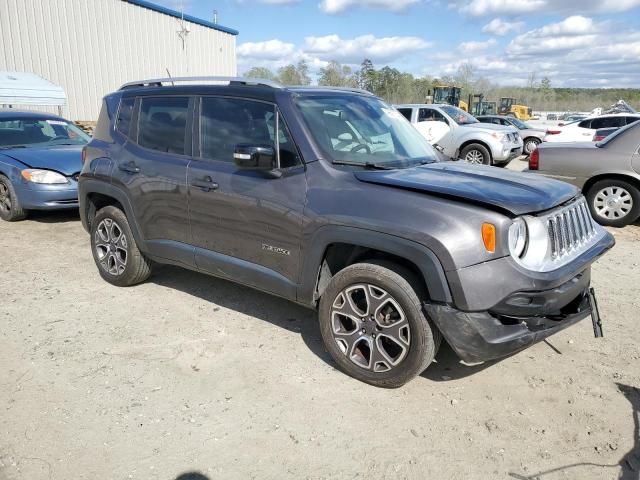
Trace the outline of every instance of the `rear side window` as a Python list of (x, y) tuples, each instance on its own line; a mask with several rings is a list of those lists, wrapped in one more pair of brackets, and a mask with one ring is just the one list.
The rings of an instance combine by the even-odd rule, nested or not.
[(584, 120), (578, 124), (578, 127), (583, 128), (592, 128), (591, 125), (592, 120), (590, 119), (586, 120)]
[(412, 111), (412, 109), (408, 108), (400, 108), (396, 109), (408, 120), (411, 121)]
[(127, 136), (129, 135), (131, 122), (135, 100), (132, 96), (131, 98), (124, 98), (121, 100), (116, 121), (116, 129), (124, 135)]
[(621, 127), (626, 124), (625, 117), (620, 116), (616, 117), (602, 117), (596, 118), (591, 121), (591, 128), (594, 129), (608, 128)]
[[(276, 128), (276, 114), (274, 105), (250, 100), (226, 98), (206, 97), (202, 99), (200, 124), (201, 138), (201, 154), (203, 158), (229, 162), (233, 162), (233, 154), (237, 144), (247, 144), (257, 146), (270, 146), (275, 148), (276, 144), (275, 132)], [(301, 163), (291, 136), (280, 116), (278, 133), (279, 153), (280, 161), (283, 168), (291, 167)]]
[(640, 117), (633, 117), (629, 116), (631, 117), (626, 117), (626, 125), (629, 125), (636, 122), (636, 121), (640, 120)]
[(138, 144), (144, 147), (162, 152), (176, 154), (185, 154), (186, 126), (189, 97), (142, 97), (140, 109), (140, 116), (138, 124)]

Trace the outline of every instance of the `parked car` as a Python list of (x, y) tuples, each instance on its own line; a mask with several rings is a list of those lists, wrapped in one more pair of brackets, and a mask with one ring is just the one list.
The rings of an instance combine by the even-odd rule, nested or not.
[(603, 140), (608, 136), (620, 129), (618, 128), (602, 128), (604, 129), (600, 129), (596, 130), (592, 139), (593, 142), (598, 142)]
[(549, 113), (546, 117), (547, 120), (558, 120), (558, 116), (557, 114)]
[[(588, 116), (587, 115), (579, 114), (573, 114), (567, 116), (563, 119), (566, 123), (570, 123), (579, 121), (587, 118)], [(565, 124), (561, 123), (560, 122), (559, 126), (563, 126)]]
[(10, 109), (0, 111), (0, 218), (6, 221), (17, 221), (25, 218), (29, 210), (47, 210), (77, 208), (77, 177), (81, 169), (82, 148), (91, 138), (71, 122), (55, 115), (35, 112), (23, 112)]
[(553, 127), (548, 129), (544, 139), (545, 142), (573, 142), (588, 141), (592, 139), (596, 130), (603, 128), (619, 128), (636, 121), (640, 119), (640, 114), (610, 114), (586, 119), (559, 127)]
[(440, 147), (445, 155), (452, 159), (461, 159), (471, 163), (490, 165), (506, 165), (513, 159), (522, 154), (523, 143), (515, 127), (486, 124), (481, 123), (471, 115), (457, 107), (447, 105), (419, 104), (395, 105), (396, 109), (415, 126), (422, 135), (432, 144)]
[(514, 117), (493, 115), (475, 117), (482, 123), (487, 123), (515, 127), (523, 141), (523, 153), (528, 156), (543, 140), (546, 133), (546, 130), (535, 128), (524, 122)]
[(530, 156), (529, 167), (530, 172), (568, 182), (580, 188), (586, 197), (591, 212), (596, 221), (603, 225), (621, 227), (637, 220), (640, 215), (640, 121), (615, 131), (600, 142), (544, 143)]
[[(614, 244), (613, 237), (591, 219), (578, 189), (564, 182), (463, 162), (437, 162), (433, 148), (399, 112), (367, 92), (313, 87), (283, 87), (267, 81), (234, 79), (221, 86), (222, 78), (214, 77), (216, 84), (182, 84), (179, 78), (134, 82), (105, 97), (93, 140), (88, 144), (79, 186), (82, 223), (90, 234), (91, 251), (101, 277), (115, 286), (129, 286), (146, 280), (154, 262), (169, 263), (231, 280), (318, 310), (320, 329), (327, 350), (341, 370), (364, 382), (384, 387), (398, 387), (420, 373), (432, 362), (443, 336), (461, 358), (479, 362), (509, 355), (590, 316), (590, 265)], [(558, 215), (580, 215), (582, 229), (569, 222), (558, 227), (571, 233), (565, 248), (557, 249), (549, 229)]]

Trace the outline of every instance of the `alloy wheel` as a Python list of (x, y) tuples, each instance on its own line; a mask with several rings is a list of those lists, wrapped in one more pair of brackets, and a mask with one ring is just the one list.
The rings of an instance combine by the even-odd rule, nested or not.
[(95, 250), (99, 263), (104, 270), (110, 274), (116, 276), (122, 275), (126, 269), (128, 257), (128, 244), (127, 239), (121, 227), (113, 220), (109, 218), (105, 218), (100, 223), (96, 229), (94, 239)]
[(524, 150), (526, 154), (531, 154), (538, 146), (540, 142), (533, 140), (529, 140), (525, 145)]
[(341, 291), (334, 300), (331, 311), (331, 328), (333, 337), (341, 352), (355, 365), (365, 370), (375, 372), (386, 372), (399, 365), (406, 357), (410, 347), (411, 335), (409, 323), (401, 306), (388, 292), (374, 285), (364, 283), (350, 286)]
[(608, 220), (615, 220), (620, 219), (629, 214), (633, 207), (633, 198), (630, 193), (624, 188), (617, 186), (609, 186), (598, 191), (594, 198), (594, 208), (597, 215)]
[(0, 182), (0, 210), (6, 213), (10, 212), (12, 207), (11, 198), (10, 192), (8, 186), (4, 182)]
[(484, 162), (484, 157), (483, 153), (478, 150), (471, 150), (466, 154), (465, 158), (465, 162), (466, 161), (473, 164), (483, 164)]

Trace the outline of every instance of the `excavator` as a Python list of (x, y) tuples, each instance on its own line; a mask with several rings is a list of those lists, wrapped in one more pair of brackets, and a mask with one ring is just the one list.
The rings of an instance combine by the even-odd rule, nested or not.
[(458, 107), (467, 112), (469, 111), (469, 105), (461, 99), (461, 88), (456, 86), (448, 85), (440, 85), (434, 87), (433, 102), (435, 104), (447, 104)]
[(532, 113), (532, 109), (525, 105), (518, 102), (515, 98), (509, 97), (501, 97), (500, 104), (498, 110), (499, 115), (516, 117), (520, 120), (525, 121), (530, 120)]

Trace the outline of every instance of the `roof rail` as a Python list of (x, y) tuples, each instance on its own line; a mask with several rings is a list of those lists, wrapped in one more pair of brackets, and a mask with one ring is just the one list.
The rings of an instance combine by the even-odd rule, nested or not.
[(365, 94), (371, 96), (375, 96), (375, 94), (367, 90), (359, 88), (353, 87), (345, 87), (323, 86), (314, 86), (302, 85), (298, 85), (291, 88), (308, 89), (329, 90), (333, 90), (357, 93)]
[(240, 77), (218, 76), (196, 76), (192, 77), (171, 77), (143, 80), (125, 83), (118, 90), (140, 87), (164, 86), (162, 84), (171, 84), (191, 82), (227, 82), (231, 85), (236, 84), (262, 86), (279, 89), (284, 87), (277, 82), (269, 80)]

